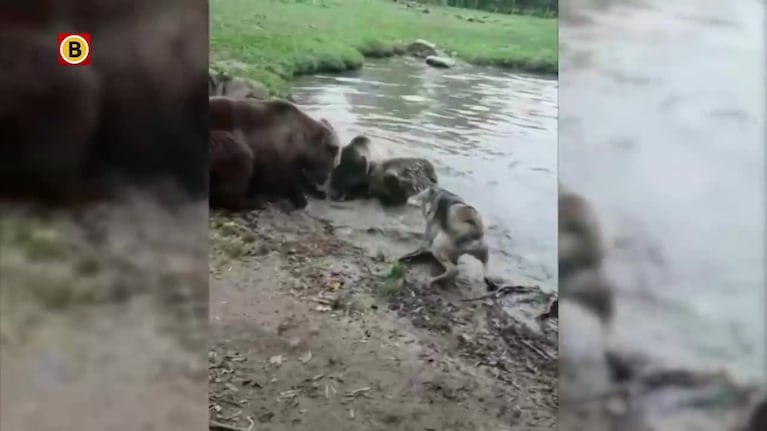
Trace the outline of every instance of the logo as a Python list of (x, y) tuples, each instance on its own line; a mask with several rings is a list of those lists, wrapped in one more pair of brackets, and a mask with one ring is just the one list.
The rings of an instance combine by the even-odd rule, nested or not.
[(90, 64), (90, 35), (86, 33), (62, 33), (58, 35), (58, 64), (66, 66), (82, 66)]

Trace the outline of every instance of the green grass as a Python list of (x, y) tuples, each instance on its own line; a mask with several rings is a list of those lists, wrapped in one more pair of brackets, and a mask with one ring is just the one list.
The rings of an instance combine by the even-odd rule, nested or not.
[(405, 267), (399, 262), (395, 262), (389, 265), (389, 269), (386, 276), (386, 279), (391, 280), (398, 280), (404, 277), (405, 273)]
[(405, 275), (405, 268), (400, 262), (394, 262), (389, 265), (388, 269), (379, 286), (378, 291), (382, 296), (388, 297), (395, 296), (400, 292), (403, 279)]
[(235, 220), (231, 220), (224, 216), (217, 214), (211, 214), (209, 226), (209, 233), (211, 252), (212, 256), (219, 257), (215, 260), (219, 263), (221, 255), (226, 259), (238, 259), (252, 254), (255, 247), (255, 236)]
[[(365, 57), (381, 57), (402, 53), (402, 47), (416, 39), (426, 39), (467, 62), (484, 65), (494, 65), (522, 71), (556, 74), (558, 61), (558, 20), (527, 16), (494, 14), (457, 8), (430, 7), (430, 13), (403, 6), (390, 0), (210, 0), (211, 61), (214, 69), (240, 74), (261, 82), (276, 96), (287, 94), (292, 76), (324, 72), (338, 72), (361, 67)], [(488, 17), (485, 23), (470, 22), (455, 15)]]

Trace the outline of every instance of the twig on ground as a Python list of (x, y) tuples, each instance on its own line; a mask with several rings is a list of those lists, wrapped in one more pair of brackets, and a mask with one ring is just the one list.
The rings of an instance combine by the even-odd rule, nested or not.
[(370, 387), (364, 387), (349, 392), (345, 395), (348, 397), (354, 397), (358, 395), (363, 394), (371, 389)]
[(549, 354), (541, 350), (526, 340), (520, 338), (519, 342), (535, 353), (544, 359), (548, 360), (553, 359)]
[(242, 415), (242, 410), (239, 410), (239, 411), (228, 416), (222, 417), (221, 418), (222, 420), (229, 421), (233, 420)]
[(246, 417), (250, 424), (247, 428), (243, 428), (237, 427), (219, 422), (213, 420), (209, 421), (209, 430), (226, 431), (252, 431), (255, 425), (255, 423), (252, 418), (250, 416)]
[(503, 296), (510, 294), (515, 294), (530, 293), (536, 290), (534, 287), (526, 286), (514, 285), (512, 286), (505, 286), (500, 288), (494, 292), (484, 295), (478, 297), (463, 299), (460, 301), (465, 302), (470, 302), (479, 301), (492, 298), (493, 299), (497, 299)]
[(238, 402), (234, 401), (224, 398), (219, 398), (217, 401), (221, 403), (225, 403), (230, 405), (238, 407), (242, 407), (242, 404)]

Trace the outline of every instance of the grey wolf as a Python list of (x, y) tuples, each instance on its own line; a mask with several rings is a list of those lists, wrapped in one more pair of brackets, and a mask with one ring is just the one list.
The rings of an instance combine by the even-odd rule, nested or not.
[(419, 206), (426, 221), (426, 225), (423, 248), (400, 258), (401, 262), (414, 259), (428, 253), (444, 268), (444, 272), (430, 279), (429, 285), (454, 279), (458, 273), (457, 263), (460, 257), (468, 254), (481, 262), (484, 270), (484, 280), (490, 290), (494, 290), (495, 286), (487, 277), (489, 250), (484, 240), (484, 225), (481, 217), (477, 209), (467, 204), (460, 196), (436, 186), (430, 186), (412, 197), (408, 202), (412, 205)]

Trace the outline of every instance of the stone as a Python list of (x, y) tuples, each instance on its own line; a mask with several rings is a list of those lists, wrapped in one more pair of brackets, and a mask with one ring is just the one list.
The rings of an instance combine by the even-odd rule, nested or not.
[(442, 68), (449, 68), (455, 66), (455, 61), (448, 57), (439, 56), (435, 55), (429, 55), (425, 60), (427, 64), (433, 67)]
[(209, 69), (209, 96), (223, 96), (236, 98), (240, 99), (249, 98), (260, 100), (265, 100), (269, 98), (269, 92), (267, 88), (259, 82), (240, 77), (232, 76), (218, 72)]
[(424, 58), (438, 54), (438, 52), (435, 44), (432, 43), (423, 39), (418, 39), (408, 45), (406, 49), (407, 53), (415, 57)]

